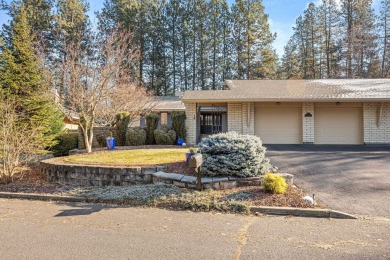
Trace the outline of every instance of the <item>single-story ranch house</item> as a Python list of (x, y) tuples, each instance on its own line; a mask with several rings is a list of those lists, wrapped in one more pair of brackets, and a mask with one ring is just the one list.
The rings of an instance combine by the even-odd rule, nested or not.
[(205, 136), (221, 132), (231, 131), (259, 136), (265, 144), (390, 144), (390, 79), (347, 79), (343, 80), (226, 80), (224, 90), (192, 91), (185, 91), (182, 101), (186, 108), (187, 143), (196, 144)]

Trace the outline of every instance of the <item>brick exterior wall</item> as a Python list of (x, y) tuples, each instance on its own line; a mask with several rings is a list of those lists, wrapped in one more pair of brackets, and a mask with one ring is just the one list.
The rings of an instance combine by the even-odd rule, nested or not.
[(242, 113), (242, 103), (228, 103), (227, 107), (228, 127), (228, 131), (231, 132), (233, 131), (238, 133), (242, 133), (243, 126)]
[(377, 123), (378, 117), (378, 111), (380, 108), (380, 103), (364, 103), (363, 106), (364, 128), (364, 144), (376, 144), (385, 143), (390, 144), (390, 103), (384, 103), (383, 105), (382, 116), (380, 120), (380, 124), (379, 127)]
[[(314, 143), (314, 123), (315, 119), (314, 108), (314, 103), (304, 102), (306, 103), (302, 103), (302, 135), (303, 135), (302, 139), (304, 144), (310, 144)], [(313, 116), (309, 117), (305, 117), (305, 116), (308, 112), (309, 113)]]

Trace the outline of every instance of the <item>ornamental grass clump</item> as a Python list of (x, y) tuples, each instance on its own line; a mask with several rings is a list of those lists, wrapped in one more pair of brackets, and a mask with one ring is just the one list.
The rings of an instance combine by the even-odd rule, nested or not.
[(284, 178), (280, 176), (270, 173), (269, 173), (263, 178), (262, 183), (262, 185), (265, 191), (270, 193), (277, 194), (284, 194), (286, 191), (288, 187), (288, 186)]
[(212, 176), (225, 176), (248, 177), (256, 177), (268, 173), (272, 166), (269, 161), (265, 156), (266, 148), (262, 146), (260, 138), (250, 135), (241, 135), (234, 132), (230, 132), (213, 135), (207, 138), (204, 138), (199, 145), (200, 150), (204, 157), (204, 162), (202, 166), (202, 174)]

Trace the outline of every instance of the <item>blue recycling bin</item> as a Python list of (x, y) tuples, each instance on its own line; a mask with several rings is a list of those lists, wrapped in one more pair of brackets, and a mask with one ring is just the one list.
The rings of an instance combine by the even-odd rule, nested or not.
[(183, 144), (184, 142), (185, 144), (185, 140), (181, 138), (177, 140), (176, 143), (177, 145), (182, 146)]
[(116, 145), (116, 139), (111, 137), (112, 138), (108, 138), (106, 139), (107, 147), (108, 150), (114, 150)]

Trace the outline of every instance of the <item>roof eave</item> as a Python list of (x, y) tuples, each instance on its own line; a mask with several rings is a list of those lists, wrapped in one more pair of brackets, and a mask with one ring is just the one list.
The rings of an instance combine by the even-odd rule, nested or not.
[(238, 102), (390, 102), (390, 98), (325, 98), (307, 99), (309, 98), (303, 99), (285, 99), (275, 98), (273, 99), (183, 99), (182, 102), (185, 103), (215, 103)]

